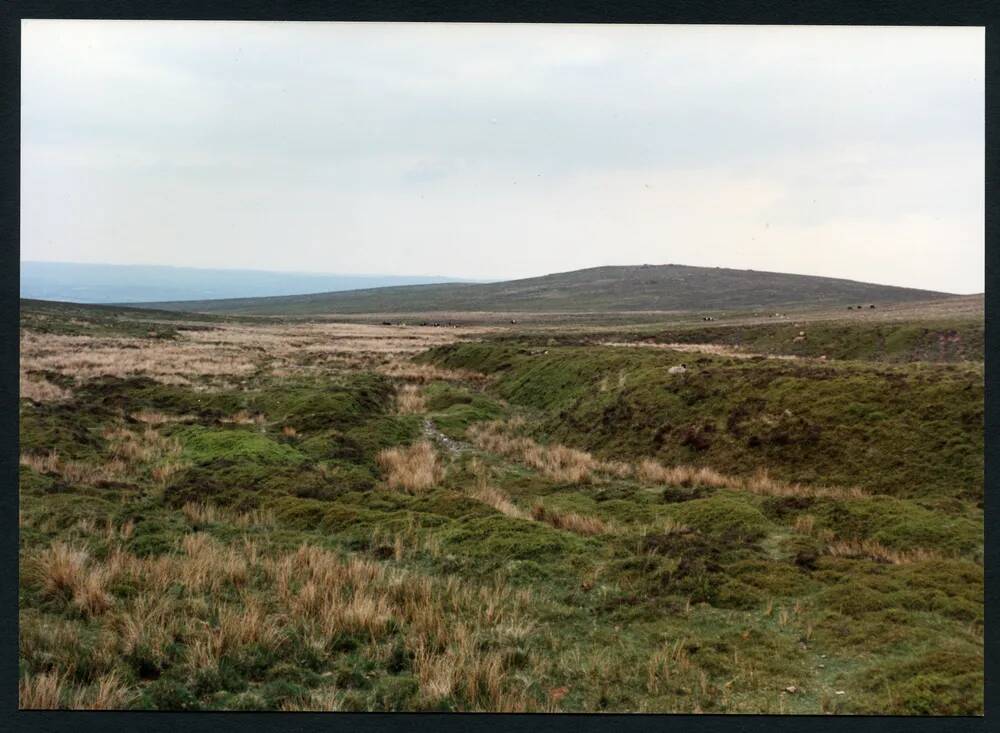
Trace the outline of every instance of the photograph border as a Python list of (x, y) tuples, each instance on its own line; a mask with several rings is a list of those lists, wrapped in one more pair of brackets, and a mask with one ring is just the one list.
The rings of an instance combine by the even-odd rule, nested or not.
[(0, 550), (0, 677), (0, 729), (12, 731), (43, 730), (103, 731), (112, 728), (154, 731), (339, 730), (360, 732), (422, 728), (435, 731), (544, 730), (581, 732), (590, 730), (831, 731), (849, 727), (854, 731), (987, 731), (987, 721), (995, 717), (1000, 693), (997, 683), (997, 561), (996, 531), (986, 521), (984, 559), (986, 618), (984, 646), (986, 674), (985, 717), (805, 716), (732, 715), (387, 713), (143, 712), (17, 711), (18, 527), (18, 408), (20, 108), (20, 24), (22, 19), (253, 20), (412, 22), (763, 24), (786, 25), (933, 25), (986, 26), (985, 292), (986, 392), (985, 421), (985, 512), (987, 520), (1000, 512), (995, 475), (998, 462), (998, 395), (990, 386), (997, 374), (994, 356), (1000, 353), (990, 315), (997, 312), (998, 287), (997, 206), (993, 196), (997, 173), (995, 86), (1000, 58), (993, 21), (996, 15), (988, 2), (861, 2), (854, 0), (751, 2), (744, 0), (693, 2), (634, 0), (612, 4), (558, 0), (542, 3), (509, 0), (505, 2), (324, 2), (309, 0), (289, 3), (176, 0), (130, 0), (95, 2), (88, 0), (6, 0), (0, 8), (0, 95), (0, 165), (3, 177), (0, 228), (0, 335), (3, 339), (3, 372), (0, 392), (0, 516), (4, 521)]

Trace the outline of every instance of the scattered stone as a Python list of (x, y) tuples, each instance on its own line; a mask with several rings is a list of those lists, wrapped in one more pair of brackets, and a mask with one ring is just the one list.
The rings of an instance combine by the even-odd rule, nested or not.
[(429, 418), (425, 418), (423, 425), (423, 429), (424, 435), (453, 455), (460, 453), (470, 446), (460, 441), (454, 440), (449, 437), (440, 431)]
[(844, 695), (846, 694), (845, 691), (839, 690), (835, 691), (836, 696), (837, 695)]
[(787, 693), (791, 694), (795, 694), (798, 690), (797, 686), (792, 685), (787, 687), (783, 690)]
[(672, 366), (667, 370), (669, 374), (681, 374), (687, 371), (686, 365), (682, 364), (678, 365)]

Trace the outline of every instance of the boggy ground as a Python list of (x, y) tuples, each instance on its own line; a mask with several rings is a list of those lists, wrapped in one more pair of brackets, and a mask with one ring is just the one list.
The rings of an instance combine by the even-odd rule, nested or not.
[[(872, 361), (760, 360), (660, 349), (555, 344), (484, 330), (137, 316), (127, 311), (29, 306), (22, 317), (20, 699), (22, 707), (338, 710), (467, 710), (983, 714), (982, 362), (885, 364)], [(689, 371), (671, 376), (666, 367), (683, 362)]]

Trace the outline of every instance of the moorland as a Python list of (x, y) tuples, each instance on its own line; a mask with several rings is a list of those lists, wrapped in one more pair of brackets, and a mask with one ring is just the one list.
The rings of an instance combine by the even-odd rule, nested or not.
[(911, 293), (870, 304), (853, 290), (816, 305), (805, 290), (781, 308), (725, 303), (704, 313), (644, 305), (642, 316), (603, 313), (592, 298), (575, 311), (524, 306), (477, 310), (459, 302), (401, 312), (390, 298), (345, 312), (239, 315), (256, 309), (203, 313), (22, 301), (20, 403), (20, 707), (291, 710), (983, 714), (983, 298)]

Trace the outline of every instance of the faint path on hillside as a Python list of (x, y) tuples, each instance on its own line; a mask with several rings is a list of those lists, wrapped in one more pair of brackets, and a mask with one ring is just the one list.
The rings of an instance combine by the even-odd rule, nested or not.
[(762, 357), (771, 359), (796, 360), (803, 358), (795, 355), (769, 354), (745, 351), (723, 345), (708, 343), (666, 343), (644, 342), (623, 342), (601, 341), (598, 345), (612, 347), (645, 348), (709, 354), (719, 356), (747, 359)]
[(423, 422), (423, 432), (425, 436), (446, 451), (451, 455), (455, 456), (470, 448), (469, 444), (449, 437), (439, 430), (430, 418), (425, 418)]

